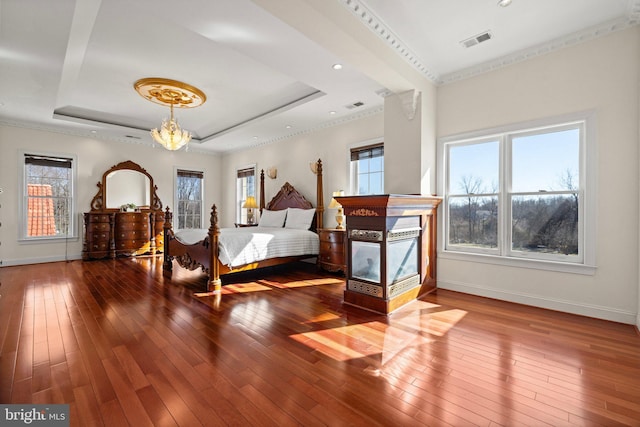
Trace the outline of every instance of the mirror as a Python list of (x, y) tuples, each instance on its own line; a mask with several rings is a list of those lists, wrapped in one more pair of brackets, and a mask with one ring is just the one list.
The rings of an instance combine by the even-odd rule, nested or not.
[(127, 204), (133, 204), (144, 209), (157, 210), (162, 210), (162, 204), (157, 195), (153, 180), (150, 174), (143, 168), (131, 161), (124, 161), (112, 167), (103, 174), (102, 181), (97, 184), (99, 188), (98, 192), (94, 197), (91, 203), (91, 211), (116, 211), (120, 210), (121, 206)]
[(132, 170), (116, 170), (107, 175), (106, 180), (106, 200), (105, 202), (106, 208), (120, 208), (122, 205), (132, 203), (139, 207), (142, 206), (150, 207), (150, 182), (149, 177), (139, 172)]

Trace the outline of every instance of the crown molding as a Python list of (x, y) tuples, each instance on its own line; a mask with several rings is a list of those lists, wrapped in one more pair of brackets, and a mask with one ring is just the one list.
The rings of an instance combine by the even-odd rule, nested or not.
[(441, 83), (438, 75), (433, 71), (413, 52), (409, 49), (406, 45), (386, 24), (359, 0), (340, 0), (343, 5), (349, 10), (366, 26), (388, 45), (402, 58), (432, 83), (437, 84)]
[(469, 78), (537, 57), (568, 47), (572, 46), (604, 36), (622, 30), (635, 26), (639, 23), (640, 13), (640, 1), (635, 1), (638, 5), (637, 17), (633, 19), (629, 16), (604, 23), (545, 43), (504, 56), (494, 60), (485, 62), (481, 64), (458, 71), (441, 76), (441, 85)]
[(385, 23), (368, 8), (364, 4), (362, 0), (340, 0), (343, 6), (352, 12), (369, 30), (373, 32), (392, 48), (395, 52), (431, 82), (436, 85), (441, 85), (468, 78), (520, 62), (567, 47), (593, 39), (640, 24), (640, 0), (629, 0), (626, 16), (603, 24), (597, 25), (582, 31), (576, 32), (540, 45), (508, 55), (471, 67), (458, 71), (442, 75), (438, 75), (415, 54), (406, 45)]

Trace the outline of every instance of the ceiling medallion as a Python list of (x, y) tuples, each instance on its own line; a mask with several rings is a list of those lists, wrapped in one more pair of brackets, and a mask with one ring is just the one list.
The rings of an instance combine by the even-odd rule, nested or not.
[(174, 107), (179, 108), (194, 108), (203, 104), (206, 100), (206, 96), (200, 89), (185, 83), (174, 80), (162, 78), (144, 78), (134, 82), (134, 88), (141, 96), (150, 101), (158, 104), (170, 107), (170, 119), (164, 119), (160, 130), (153, 128), (150, 132), (154, 140), (169, 150), (177, 150), (188, 143), (191, 138), (191, 133), (184, 129), (181, 129), (177, 121), (174, 117), (173, 111)]

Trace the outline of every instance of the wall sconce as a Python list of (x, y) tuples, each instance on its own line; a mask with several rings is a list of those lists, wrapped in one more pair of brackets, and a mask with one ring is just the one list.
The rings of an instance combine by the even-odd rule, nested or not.
[(273, 166), (267, 169), (267, 176), (271, 179), (276, 179), (277, 177), (277, 168)]
[(316, 175), (321, 174), (322, 172), (322, 163), (321, 159), (316, 160), (318, 161), (313, 161), (309, 162), (309, 166), (312, 173)]
[(254, 224), (254, 214), (253, 209), (254, 209), (258, 208), (255, 197), (253, 196), (247, 196), (247, 198), (245, 202), (242, 207), (248, 209), (247, 214), (247, 223), (250, 224)]
[(344, 196), (344, 191), (341, 190), (333, 192), (333, 196), (328, 207), (330, 209), (337, 209), (337, 213), (335, 217), (337, 224), (336, 229), (342, 229), (344, 228), (342, 224), (344, 220), (343, 209), (341, 205), (337, 201), (335, 198), (336, 197)]

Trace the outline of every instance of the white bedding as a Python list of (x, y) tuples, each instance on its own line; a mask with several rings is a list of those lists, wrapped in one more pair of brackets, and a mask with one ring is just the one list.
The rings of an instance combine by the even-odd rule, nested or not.
[[(319, 251), (319, 239), (317, 234), (308, 230), (264, 227), (242, 227), (238, 228), (220, 228), (219, 245), (219, 262), (230, 267), (235, 267), (271, 258), (304, 255), (317, 255)], [(190, 245), (204, 239), (207, 235), (208, 229), (183, 229), (175, 232), (176, 239), (185, 244)]]

